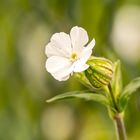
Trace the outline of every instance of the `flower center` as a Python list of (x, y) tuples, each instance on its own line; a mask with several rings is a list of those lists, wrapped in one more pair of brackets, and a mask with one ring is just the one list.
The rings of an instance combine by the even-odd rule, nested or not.
[(70, 58), (72, 62), (73, 61), (74, 61), (78, 59), (77, 54), (76, 53), (72, 53)]

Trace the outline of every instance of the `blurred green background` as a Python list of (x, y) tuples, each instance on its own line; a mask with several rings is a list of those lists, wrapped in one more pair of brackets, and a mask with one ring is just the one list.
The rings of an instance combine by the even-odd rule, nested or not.
[[(95, 38), (96, 40), (96, 45), (93, 51), (93, 55), (106, 57), (114, 61), (118, 58), (122, 60), (123, 82), (124, 86), (132, 79), (140, 75), (140, 0), (0, 0), (0, 140), (115, 140), (115, 132), (113, 123), (108, 116), (106, 108), (96, 102), (92, 102), (80, 100), (70, 100), (58, 102), (52, 104), (48, 104), (44, 101), (53, 96), (68, 91), (85, 89), (77, 80), (72, 78), (65, 82), (59, 82), (52, 78), (50, 74), (46, 72), (45, 67), (46, 56), (44, 52), (45, 47), (53, 33), (62, 31), (68, 33), (73, 26), (77, 25), (85, 28), (88, 32), (90, 39)], [(130, 101), (126, 110), (125, 123), (129, 140), (139, 140), (140, 136), (140, 91), (139, 89)]]

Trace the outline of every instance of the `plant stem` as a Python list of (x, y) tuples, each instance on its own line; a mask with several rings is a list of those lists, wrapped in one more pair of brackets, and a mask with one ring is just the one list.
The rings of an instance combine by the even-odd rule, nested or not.
[(116, 111), (116, 112), (113, 117), (115, 123), (117, 138), (117, 140), (127, 140), (126, 136), (126, 132), (123, 120), (121, 113), (118, 112), (120, 112), (115, 99), (112, 89), (111, 84), (110, 85), (109, 83), (108, 88), (110, 92), (110, 94), (114, 108)]
[(117, 114), (114, 118), (115, 126), (116, 128), (117, 140), (127, 140), (126, 136), (126, 132), (124, 124), (123, 119), (121, 115), (122, 114)]
[(111, 84), (109, 82), (108, 88), (110, 92), (111, 97), (113, 105), (114, 105), (115, 110), (119, 112), (118, 106), (117, 106), (116, 102), (112, 89)]

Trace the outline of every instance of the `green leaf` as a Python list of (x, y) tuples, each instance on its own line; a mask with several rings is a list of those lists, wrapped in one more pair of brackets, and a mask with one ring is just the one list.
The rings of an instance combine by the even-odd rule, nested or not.
[(117, 60), (114, 64), (114, 73), (112, 81), (112, 89), (115, 97), (118, 97), (118, 94), (119, 96), (122, 90), (122, 82), (121, 67), (120, 60)]
[(49, 103), (52, 102), (59, 100), (61, 100), (71, 98), (81, 98), (82, 99), (95, 101), (99, 102), (105, 105), (109, 105), (109, 103), (107, 99), (104, 95), (95, 93), (91, 93), (86, 91), (87, 92), (83, 91), (71, 91), (73, 92), (69, 92), (62, 94), (58, 95), (46, 101)]
[(139, 77), (135, 79), (130, 82), (124, 89), (121, 96), (120, 95), (120, 99), (119, 103), (123, 111), (124, 108), (125, 109), (126, 106), (128, 101), (132, 94), (133, 93), (139, 88), (140, 88), (140, 77)]
[(140, 77), (138, 77), (136, 78), (129, 83), (124, 89), (122, 95), (123, 96), (129, 97), (129, 96), (133, 93), (139, 88), (140, 88)]

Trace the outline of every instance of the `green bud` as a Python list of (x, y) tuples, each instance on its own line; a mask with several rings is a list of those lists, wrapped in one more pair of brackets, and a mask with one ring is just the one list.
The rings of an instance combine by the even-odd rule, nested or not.
[(100, 88), (105, 85), (108, 85), (112, 79), (113, 73), (113, 65), (111, 61), (107, 59), (99, 57), (91, 57), (87, 63), (91, 66), (85, 71), (85, 74), (87, 78), (94, 88)]

